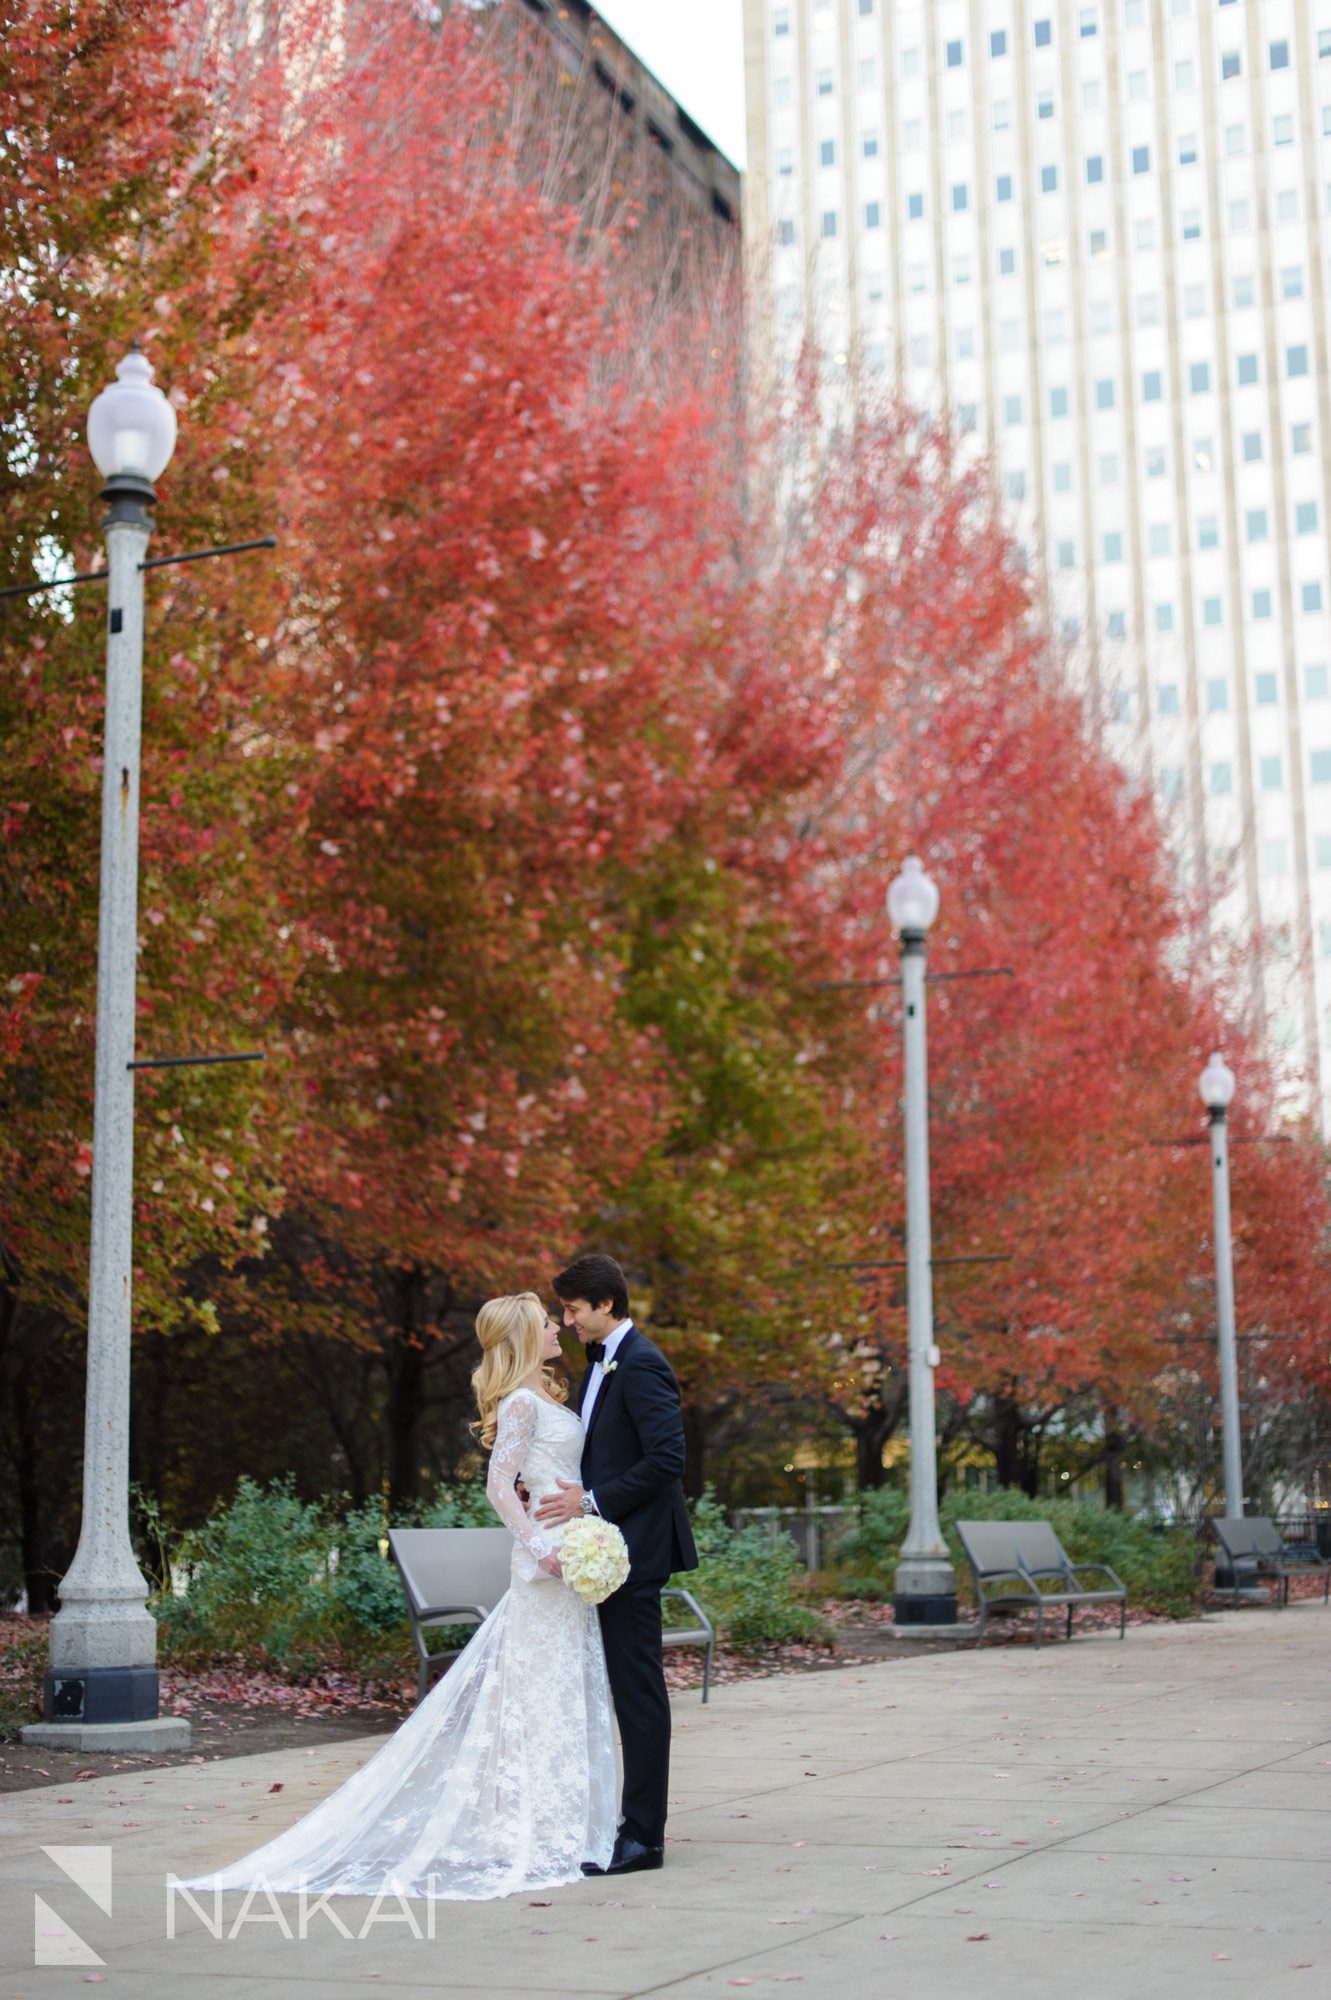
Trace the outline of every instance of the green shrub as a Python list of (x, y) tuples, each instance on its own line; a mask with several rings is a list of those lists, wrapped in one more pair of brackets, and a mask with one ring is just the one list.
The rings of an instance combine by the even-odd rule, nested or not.
[(828, 1627), (800, 1596), (803, 1574), (795, 1547), (785, 1535), (772, 1540), (764, 1529), (752, 1526), (738, 1531), (730, 1528), (710, 1489), (690, 1508), (700, 1567), (671, 1579), (697, 1597), (716, 1627), (717, 1638), (741, 1650), (755, 1650), (765, 1645), (799, 1642), (830, 1643)]
[[(957, 1519), (998, 1520), (1048, 1519), (1073, 1562), (1103, 1562), (1114, 1568), (1127, 1587), (1130, 1605), (1178, 1618), (1193, 1616), (1200, 1600), (1201, 1580), (1195, 1535), (1183, 1528), (1164, 1529), (1091, 1503), (1064, 1498), (1032, 1499), (1013, 1487), (986, 1494), (970, 1491), (948, 1493), (940, 1509), (941, 1524), (956, 1567), (960, 1597), (974, 1599), (970, 1573), (954, 1526)], [(894, 1570), (909, 1521), (909, 1502), (905, 1495), (886, 1490), (865, 1495), (860, 1529), (839, 1546), (832, 1567), (837, 1589), (849, 1596), (889, 1598)]]

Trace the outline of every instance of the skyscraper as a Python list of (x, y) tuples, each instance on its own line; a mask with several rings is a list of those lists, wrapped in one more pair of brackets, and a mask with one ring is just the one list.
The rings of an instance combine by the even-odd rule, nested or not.
[(1181, 876), (1212, 903), (1218, 934), (1263, 939), (1252, 986), (1277, 1052), (1312, 1077), (1311, 1107), (1327, 1127), (1331, 1078), (1331, 398), (1327, 346), (1331, 196), (1331, 0), (745, 0), (749, 159), (745, 201), (759, 365), (779, 365), (811, 333), (849, 396), (878, 382), (948, 416), (969, 451), (987, 458), (1047, 614), (1108, 745), (1161, 799), (1173, 829)]

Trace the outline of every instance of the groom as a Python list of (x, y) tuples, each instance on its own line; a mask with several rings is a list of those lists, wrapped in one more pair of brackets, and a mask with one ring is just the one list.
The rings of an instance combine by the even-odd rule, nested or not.
[(671, 1718), (662, 1660), (661, 1590), (673, 1572), (697, 1567), (698, 1560), (683, 1495), (684, 1437), (679, 1386), (663, 1354), (630, 1320), (624, 1271), (611, 1257), (595, 1254), (579, 1258), (552, 1280), (566, 1323), (583, 1343), (589, 1365), (581, 1383), (577, 1408), (584, 1427), (581, 1486), (560, 1480), (561, 1492), (540, 1502), (535, 1517), (549, 1527), (594, 1512), (621, 1528), (631, 1567), (627, 1581), (598, 1607), (601, 1629), (623, 1760), (621, 1820), (612, 1856), (605, 1872), (587, 1862), (583, 1872), (621, 1874), (663, 1865)]

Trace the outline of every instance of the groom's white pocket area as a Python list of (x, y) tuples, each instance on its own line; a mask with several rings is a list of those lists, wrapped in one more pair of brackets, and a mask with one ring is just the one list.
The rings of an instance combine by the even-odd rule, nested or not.
[(627, 1580), (630, 1566), (626, 1542), (618, 1526), (597, 1516), (586, 1516), (569, 1523), (560, 1546), (561, 1567), (565, 1582), (586, 1602), (594, 1605), (603, 1602)]

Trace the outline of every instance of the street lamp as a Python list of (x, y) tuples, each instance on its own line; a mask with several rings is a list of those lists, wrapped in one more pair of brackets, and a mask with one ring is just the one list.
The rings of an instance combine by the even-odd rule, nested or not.
[(903, 1004), (911, 1518), (894, 1579), (894, 1617), (902, 1627), (953, 1626), (956, 1622), (956, 1588), (954, 1571), (938, 1520), (934, 1383), (933, 1372), (940, 1358), (934, 1340), (932, 1304), (925, 1005), (926, 935), (938, 912), (939, 892), (916, 856), (910, 856), (887, 892), (888, 915), (900, 941)]
[(60, 1609), (51, 1620), (43, 1722), (23, 1729), (23, 1740), (80, 1749), (178, 1747), (189, 1742), (188, 1721), (160, 1715), (155, 1622), (147, 1607), (148, 1588), (132, 1550), (128, 1511), (132, 1256), (132, 1206), (138, 819), (144, 590), (142, 564), (152, 526), (153, 484), (170, 460), (176, 440), (176, 413), (153, 381), (150, 363), (135, 345), (88, 411), (89, 450), (102, 476), (108, 567), (108, 624), (102, 803), (91, 1240), (82, 1523), (76, 1554), (59, 1587)]
[(1235, 1093), (1236, 1079), (1218, 1051), (1211, 1056), (1199, 1080), (1199, 1091), (1210, 1120), (1218, 1340), (1222, 1419), (1225, 1518), (1241, 1518), (1244, 1513), (1236, 1355), (1235, 1312), (1230, 1211), (1227, 1114)]

